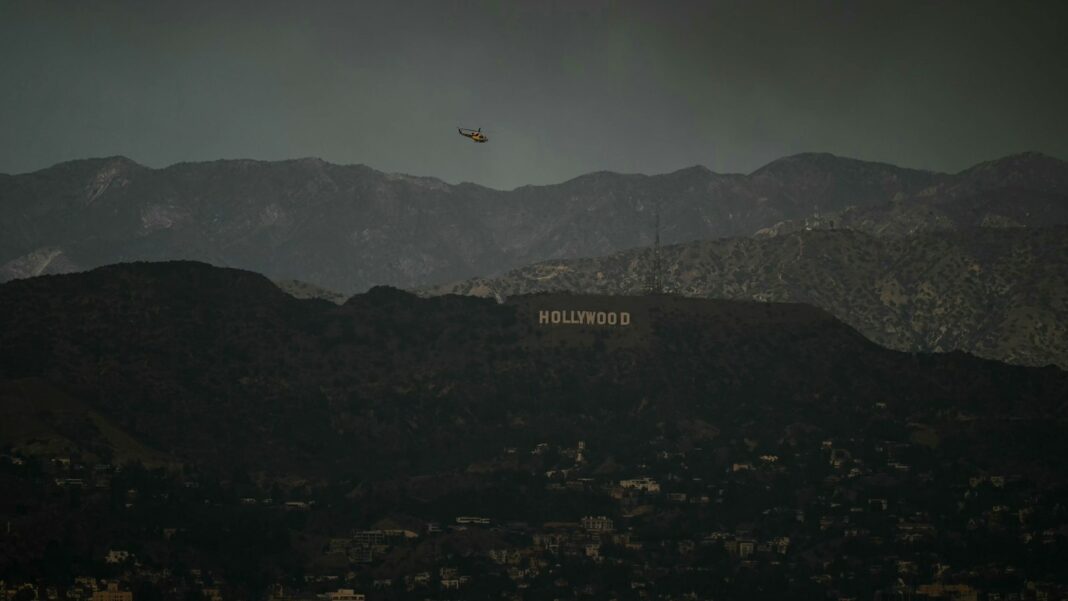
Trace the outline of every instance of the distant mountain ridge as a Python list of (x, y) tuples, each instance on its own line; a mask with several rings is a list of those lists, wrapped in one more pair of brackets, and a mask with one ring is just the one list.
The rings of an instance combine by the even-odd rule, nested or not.
[[(234, 160), (180, 164), (153, 170), (122, 157), (73, 161), (28, 174), (0, 175), (0, 281), (42, 274), (74, 271), (122, 261), (192, 259), (256, 271), (278, 280), (295, 279), (348, 294), (378, 284), (417, 287), (481, 275), (491, 275), (540, 260), (599, 256), (652, 243), (654, 206), (659, 205), (664, 243), (749, 235), (766, 228), (853, 209), (860, 212), (893, 203), (942, 203), (969, 196), (989, 196), (994, 207), (1007, 193), (1036, 208), (1022, 223), (1063, 223), (1063, 197), (1068, 194), (1068, 170), (1064, 161), (1033, 152), (987, 162), (952, 176), (820, 154), (802, 154), (775, 161), (748, 175), (718, 174), (699, 166), (654, 176), (594, 172), (559, 184), (498, 191), (468, 183), (451, 185), (436, 179), (383, 173), (362, 165), (338, 166), (314, 158), (273, 162)], [(993, 214), (986, 225), (1002, 223), (1001, 215)]]

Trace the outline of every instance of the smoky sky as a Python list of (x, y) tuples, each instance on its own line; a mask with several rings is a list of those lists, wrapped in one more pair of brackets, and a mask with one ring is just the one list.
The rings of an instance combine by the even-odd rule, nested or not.
[[(1025, 149), (1068, 157), (1068, 2), (766, 2), (444, 2), (35, 2), (0, 2), (0, 172), (19, 173), (82, 157), (124, 155), (149, 166), (224, 158), (286, 159), (308, 156), (502, 188), (557, 182), (593, 170), (657, 173), (699, 164), (720, 172), (748, 172), (778, 157), (810, 150), (947, 172)], [(492, 140), (477, 145), (457, 136), (456, 127), (484, 128)]]

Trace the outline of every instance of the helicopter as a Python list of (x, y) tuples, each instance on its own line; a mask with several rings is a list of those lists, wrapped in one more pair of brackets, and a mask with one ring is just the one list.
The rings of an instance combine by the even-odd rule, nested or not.
[(459, 135), (470, 138), (473, 142), (482, 143), (487, 142), (489, 138), (485, 135), (481, 133), (481, 128), (475, 130), (464, 128), (458, 128)]

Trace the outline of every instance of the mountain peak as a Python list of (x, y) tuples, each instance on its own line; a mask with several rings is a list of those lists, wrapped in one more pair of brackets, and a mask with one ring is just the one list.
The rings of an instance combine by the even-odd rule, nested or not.
[(890, 164), (844, 157), (824, 152), (806, 152), (787, 156), (773, 161), (751, 173), (751, 177), (773, 174), (779, 174), (796, 173), (808, 171), (828, 171), (844, 169), (855, 170), (859, 169), (880, 170), (891, 170), (915, 172), (920, 171), (895, 166)]
[(1068, 163), (1058, 158), (1035, 151), (1028, 151), (1010, 155), (978, 164), (957, 174), (962, 181), (961, 186), (964, 190), (995, 187), (1006, 188), (1022, 186), (1038, 191), (1063, 194), (1068, 193)]
[(667, 175), (714, 175), (715, 173), (709, 168), (699, 164), (697, 164), (680, 169), (670, 173)]
[(61, 162), (49, 167), (30, 172), (25, 175), (39, 174), (53, 171), (63, 173), (84, 170), (96, 171), (109, 169), (114, 170), (146, 169), (145, 166), (123, 155), (115, 155), (104, 157), (94, 157)]
[(1047, 154), (1036, 151), (1025, 151), (1008, 155), (980, 163), (961, 171), (961, 175), (971, 172), (994, 169), (1048, 166), (1063, 167), (1065, 161)]
[(105, 164), (111, 166), (134, 167), (144, 167), (141, 164), (123, 155), (115, 155), (107, 157), (103, 157), (97, 160), (101, 161)]

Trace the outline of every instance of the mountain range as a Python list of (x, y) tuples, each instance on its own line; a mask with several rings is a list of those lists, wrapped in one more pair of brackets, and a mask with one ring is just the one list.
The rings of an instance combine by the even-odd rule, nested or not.
[[(468, 183), (451, 185), (436, 179), (383, 173), (362, 165), (334, 165), (315, 159), (270, 162), (235, 160), (178, 164), (154, 170), (122, 157), (73, 161), (32, 173), (0, 176), (0, 281), (42, 274), (70, 272), (124, 261), (188, 259), (251, 270), (282, 280), (296, 279), (349, 295), (377, 284), (415, 287), (496, 274), (540, 260), (598, 256), (653, 243), (656, 206), (665, 244), (818, 227), (831, 221), (875, 233), (996, 225), (1046, 225), (1065, 222), (1068, 169), (1063, 161), (1036, 153), (1026, 153), (984, 163), (956, 174), (941, 174), (819, 154), (803, 154), (777, 160), (747, 175), (714, 173), (700, 166), (655, 176), (595, 172), (560, 184), (499, 191)], [(892, 227), (882, 225), (887, 214), (909, 213)]]

